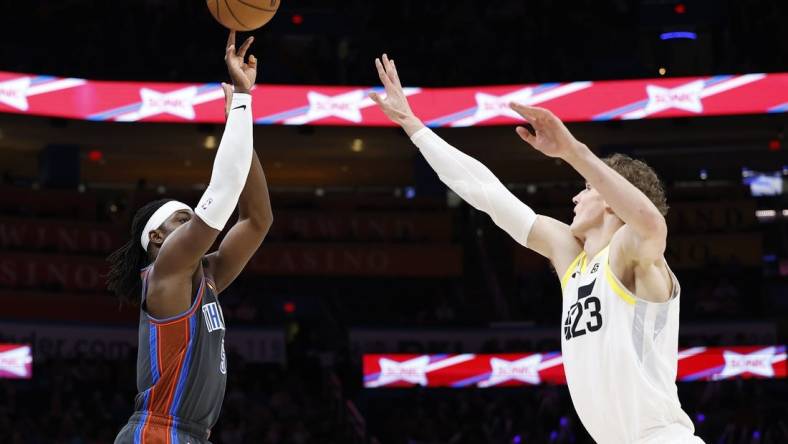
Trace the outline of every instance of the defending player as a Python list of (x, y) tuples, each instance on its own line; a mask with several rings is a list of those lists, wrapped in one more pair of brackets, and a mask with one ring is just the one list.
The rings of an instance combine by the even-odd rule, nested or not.
[(642, 162), (620, 154), (601, 160), (571, 134), (559, 119), (546, 109), (515, 104), (510, 106), (532, 126), (534, 133), (523, 127), (515, 129), (521, 138), (546, 155), (564, 160), (586, 179), (586, 186), (573, 199), (575, 216), (570, 225), (538, 214), (515, 197), (485, 166), (446, 143), (423, 124), (412, 112), (402, 89), (394, 62), (385, 55), (374, 62), (386, 91), (386, 98), (373, 93), (369, 95), (390, 119), (402, 127), (444, 183), (471, 205), (489, 214), (495, 223), (521, 244), (549, 259), (561, 277), (563, 300), (562, 352), (567, 381), (573, 403), (583, 424), (594, 439), (601, 444), (633, 443), (644, 444), (700, 443), (690, 419), (681, 408), (675, 382), (677, 367), (680, 286), (664, 259), (667, 231), (665, 217), (667, 207), (662, 185), (653, 170)]

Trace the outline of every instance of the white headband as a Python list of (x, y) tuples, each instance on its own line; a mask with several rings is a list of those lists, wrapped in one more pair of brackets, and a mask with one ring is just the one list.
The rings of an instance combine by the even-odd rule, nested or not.
[(179, 201), (172, 200), (166, 203), (159, 208), (148, 220), (144, 228), (140, 239), (143, 250), (147, 251), (150, 238), (149, 233), (152, 231), (157, 229), (174, 213), (181, 210), (192, 210), (189, 206)]

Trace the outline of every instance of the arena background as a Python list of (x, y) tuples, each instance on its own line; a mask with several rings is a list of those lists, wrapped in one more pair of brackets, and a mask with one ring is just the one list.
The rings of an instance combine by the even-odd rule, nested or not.
[[(383, 51), (395, 57), (405, 86), (425, 88), (416, 95), (458, 98), (435, 124), (448, 126), (482, 108), (477, 92), (496, 97), (530, 88), (548, 88), (588, 81), (610, 88), (609, 101), (631, 84), (605, 82), (639, 78), (640, 108), (648, 107), (645, 85), (663, 85), (669, 104), (661, 111), (631, 121), (620, 117), (639, 108), (604, 114), (603, 99), (567, 99), (562, 112), (579, 114), (569, 128), (599, 154), (626, 152), (653, 165), (666, 183), (670, 207), (668, 258), (682, 285), (680, 346), (693, 352), (718, 352), (688, 371), (678, 386), (682, 404), (706, 443), (747, 444), (788, 442), (784, 349), (788, 310), (788, 202), (785, 184), (788, 168), (784, 136), (788, 104), (787, 4), (779, 1), (443, 1), (285, 0), (273, 21), (256, 32), (252, 51), (261, 60), (254, 109), (279, 106), (289, 117), (256, 114), (255, 144), (271, 188), (275, 222), (264, 244), (240, 279), (221, 295), (230, 349), (228, 390), (222, 415), (211, 437), (214, 443), (591, 443), (573, 411), (566, 387), (539, 373), (488, 388), (429, 387), (434, 379), (375, 381), (381, 358), (395, 363), (445, 360), (472, 354), (496, 354), (512, 361), (559, 351), (560, 287), (545, 261), (519, 246), (489, 220), (447, 191), (399, 128), (381, 127), (373, 109), (342, 115), (344, 102), (326, 116), (300, 122), (283, 121), (309, 112), (308, 90), (330, 97), (379, 86), (372, 62)], [(206, 95), (228, 76), (222, 58), (226, 35), (201, 1), (0, 1), (0, 342), (23, 348), (0, 347), (0, 443), (108, 443), (132, 413), (138, 308), (120, 305), (105, 289), (106, 256), (127, 238), (130, 216), (141, 204), (162, 195), (194, 204), (206, 185), (221, 130), (221, 99), (206, 99), (193, 116), (164, 111), (119, 122), (116, 100), (138, 112), (140, 87), (166, 92), (195, 85)], [(572, 197), (583, 182), (566, 164), (544, 157), (521, 142), (513, 131), (514, 120), (496, 113), (465, 128), (438, 129), (440, 136), (482, 161), (520, 197), (539, 211), (569, 220)], [(281, 105), (265, 93), (270, 85), (311, 85), (281, 93)], [(746, 79), (711, 98), (710, 84)], [(702, 79), (702, 89), (674, 90)], [(32, 363), (24, 361), (25, 346), (32, 350)], [(481, 375), (462, 368), (466, 379)]]

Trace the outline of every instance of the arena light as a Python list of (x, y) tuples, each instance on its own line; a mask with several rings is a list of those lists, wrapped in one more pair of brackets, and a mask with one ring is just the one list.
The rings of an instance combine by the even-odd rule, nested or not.
[(98, 162), (102, 160), (103, 158), (103, 152), (95, 149), (88, 152), (88, 159), (93, 162)]
[(351, 146), (351, 151), (358, 153), (364, 150), (364, 142), (361, 138), (356, 138), (352, 141)]
[(749, 186), (751, 191), (752, 196), (758, 197), (763, 196), (775, 196), (785, 194), (784, 185), (783, 171), (777, 171), (761, 172), (750, 170), (746, 167), (742, 169), (742, 183)]
[(684, 39), (697, 40), (697, 34), (693, 32), (687, 31), (675, 31), (673, 32), (667, 32), (660, 34), (660, 40)]
[(217, 146), (217, 140), (215, 136), (211, 135), (205, 137), (205, 139), (203, 144), (204, 148), (208, 150), (212, 150), (216, 148)]

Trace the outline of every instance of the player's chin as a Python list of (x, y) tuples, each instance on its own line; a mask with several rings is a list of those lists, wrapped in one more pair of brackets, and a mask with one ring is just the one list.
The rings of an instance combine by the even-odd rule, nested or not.
[(571, 232), (576, 236), (582, 231), (582, 227), (581, 220), (578, 216), (579, 215), (575, 215), (569, 226)]

